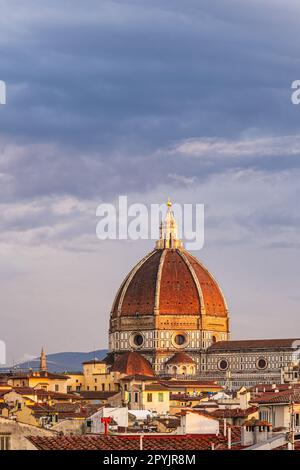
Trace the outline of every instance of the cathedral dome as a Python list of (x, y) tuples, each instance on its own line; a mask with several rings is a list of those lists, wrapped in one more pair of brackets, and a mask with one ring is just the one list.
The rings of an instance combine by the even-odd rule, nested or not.
[[(117, 293), (112, 307), (110, 319), (110, 351), (114, 353), (136, 350), (143, 354), (154, 367), (154, 371), (163, 371), (164, 363), (177, 351), (186, 351), (194, 360), (200, 350), (204, 350), (214, 342), (229, 340), (229, 317), (226, 302), (220, 287), (213, 276), (203, 264), (186, 250), (177, 235), (177, 224), (169, 202), (166, 217), (160, 228), (160, 238), (156, 243), (155, 249), (147, 255), (131, 270), (122, 283)], [(197, 367), (201, 366), (198, 361)]]
[(114, 302), (111, 314), (113, 318), (130, 316), (157, 315), (196, 315), (204, 314), (216, 317), (226, 317), (228, 312), (225, 299), (218, 284), (206, 267), (187, 251), (181, 248), (157, 248), (149, 254), (137, 264), (124, 280)]

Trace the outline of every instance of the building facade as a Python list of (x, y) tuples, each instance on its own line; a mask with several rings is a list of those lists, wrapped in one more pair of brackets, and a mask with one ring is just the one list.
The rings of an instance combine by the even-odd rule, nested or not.
[(200, 372), (202, 376), (209, 380), (216, 380), (230, 389), (236, 389), (242, 386), (251, 387), (258, 383), (273, 384), (279, 384), (285, 382), (296, 382), (299, 378), (300, 340), (296, 339), (267, 339), (263, 340), (253, 340), (225, 341), (216, 343), (210, 346), (205, 352), (201, 354), (201, 368)]
[(257, 383), (268, 383), (298, 380), (299, 374), (300, 342), (296, 339), (230, 341), (229, 312), (225, 298), (219, 285), (213, 276), (204, 265), (187, 251), (178, 237), (176, 220), (169, 201), (165, 220), (160, 227), (160, 238), (156, 243), (155, 249), (143, 258), (130, 272), (122, 283), (117, 293), (111, 310), (109, 336), (109, 349), (114, 359), (129, 351), (135, 351), (141, 354), (148, 360), (156, 375), (165, 376), (196, 376), (208, 380), (215, 380), (231, 388), (238, 388), (243, 385), (251, 386)]

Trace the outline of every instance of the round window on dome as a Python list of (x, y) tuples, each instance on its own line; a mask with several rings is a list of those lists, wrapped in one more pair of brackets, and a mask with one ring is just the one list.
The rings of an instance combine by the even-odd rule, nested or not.
[(181, 334), (177, 334), (174, 339), (175, 344), (179, 346), (183, 346), (186, 342), (186, 338), (185, 335)]
[(225, 359), (221, 359), (218, 364), (218, 368), (223, 371), (227, 370), (229, 366), (229, 364), (227, 360)]
[(259, 358), (257, 362), (257, 368), (263, 370), (261, 369), (266, 369), (267, 365), (268, 364), (266, 359), (264, 358)]
[(133, 340), (134, 345), (138, 347), (142, 345), (144, 341), (144, 339), (142, 335), (138, 333), (134, 335)]

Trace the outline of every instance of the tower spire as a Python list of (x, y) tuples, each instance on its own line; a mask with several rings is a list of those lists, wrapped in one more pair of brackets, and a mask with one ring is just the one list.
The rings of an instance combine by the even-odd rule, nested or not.
[(160, 227), (160, 239), (156, 243), (156, 248), (159, 249), (170, 248), (168, 249), (182, 248), (183, 246), (182, 241), (178, 237), (177, 224), (172, 207), (172, 203), (169, 197), (168, 199), (167, 204), (167, 210), (165, 220), (161, 222)]
[(42, 348), (40, 358), (40, 371), (42, 372), (46, 372), (47, 370), (47, 365), (46, 356), (44, 350), (44, 348)]

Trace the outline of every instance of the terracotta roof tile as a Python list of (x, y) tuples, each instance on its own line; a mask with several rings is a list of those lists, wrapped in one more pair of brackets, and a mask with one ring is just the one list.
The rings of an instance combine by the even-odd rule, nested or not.
[(211, 412), (211, 415), (217, 418), (245, 418), (250, 415), (254, 413), (258, 410), (258, 408), (254, 406), (253, 406), (246, 409), (235, 408), (231, 409), (219, 409)]
[(261, 394), (259, 394), (251, 399), (251, 403), (264, 404), (264, 403), (277, 404), (288, 404), (292, 401), (297, 404), (300, 404), (300, 390), (284, 390), (286, 391), (278, 392), (272, 392), (274, 393), (269, 392)]
[(154, 384), (146, 384), (145, 386), (145, 390), (148, 391), (169, 391), (169, 389), (165, 386), (161, 384), (157, 383), (152, 383)]
[(261, 339), (259, 340), (248, 340), (226, 341), (220, 341), (213, 344), (208, 348), (208, 352), (219, 351), (240, 351), (244, 349), (266, 349), (275, 348), (273, 349), (291, 348), (295, 341), (300, 341), (299, 339)]
[(105, 400), (117, 394), (119, 392), (115, 391), (82, 391), (81, 390), (80, 395), (84, 400)]
[(140, 354), (134, 351), (130, 351), (122, 354), (117, 358), (111, 368), (111, 372), (119, 372), (128, 375), (139, 374), (147, 376), (154, 376), (154, 373), (150, 363)]
[[(96, 435), (84, 436), (69, 435), (71, 436), (45, 437), (30, 436), (29, 439), (39, 450), (128, 450), (139, 450), (140, 446), (140, 436), (108, 436)], [(217, 436), (212, 434), (200, 435), (192, 434), (194, 435), (143, 435), (143, 450), (210, 450), (213, 443), (216, 449), (226, 449), (226, 438), (221, 435)]]
[(222, 386), (218, 385), (217, 383), (212, 381), (192, 380), (160, 380), (160, 382), (170, 388), (184, 388), (182, 389), (195, 387), (196, 388), (207, 388), (211, 387), (215, 389), (222, 389)]

